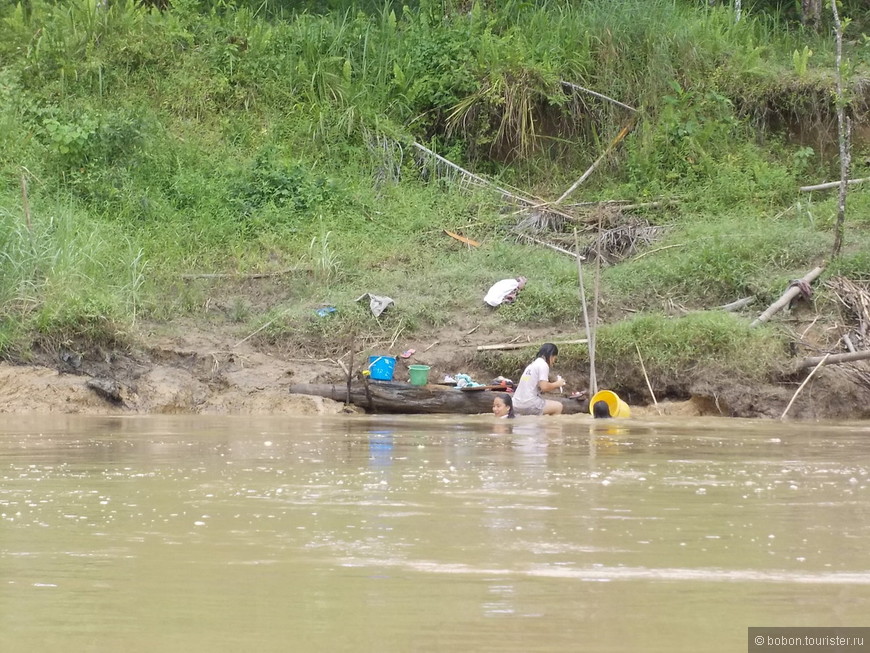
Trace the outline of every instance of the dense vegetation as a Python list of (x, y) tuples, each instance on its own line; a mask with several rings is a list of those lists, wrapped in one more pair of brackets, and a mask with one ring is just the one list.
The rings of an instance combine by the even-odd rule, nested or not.
[[(0, 349), (7, 356), (22, 357), (36, 344), (116, 342), (134, 333), (138, 323), (187, 315), (203, 318), (213, 279), (183, 279), (196, 273), (280, 274), (275, 304), (267, 314), (253, 312), (242, 297), (226, 312), (229, 318), (274, 340), (303, 338), (326, 342), (348, 332), (389, 334), (441, 327), (461, 315), (484, 314), (480, 300), (489, 283), (521, 273), (532, 280), (521, 300), (491, 316), (509, 328), (547, 324), (564, 333), (581, 330), (576, 265), (571, 258), (517, 237), (514, 227), (529, 214), (413, 146), (417, 142), (504, 188), (553, 201), (589, 167), (626, 124), (633, 129), (562, 208), (586, 222), (539, 219), (556, 230), (540, 237), (572, 248), (576, 225), (582, 247), (595, 243), (597, 219), (659, 230), (648, 252), (601, 269), (602, 320), (616, 325), (602, 333), (602, 349), (616, 362), (643, 341), (654, 365), (676, 375), (687, 365), (724, 357), (743, 372), (756, 374), (783, 351), (783, 335), (772, 328), (749, 332), (745, 321), (722, 312), (673, 320), (674, 308), (709, 308), (750, 294), (769, 302), (792, 280), (830, 254), (837, 193), (799, 194), (798, 186), (839, 177), (834, 112), (834, 48), (827, 19), (818, 32), (801, 27), (791, 3), (745, 6), (739, 23), (731, 7), (667, 0), (556, 2), (285, 3), (178, 0), (147, 7), (130, 0), (0, 3)], [(825, 273), (870, 279), (870, 192), (850, 186), (845, 248)], [(845, 3), (847, 108), (859, 127), (867, 102), (866, 7)], [(626, 215), (588, 212), (574, 204), (609, 199), (670, 202)], [(368, 291), (392, 296), (398, 304), (377, 321), (354, 299)], [(852, 178), (866, 176), (868, 133), (855, 130)], [(636, 113), (562, 83), (577, 84), (637, 108)], [(445, 228), (482, 242), (472, 250), (443, 234)], [(339, 308), (330, 318), (317, 318), (313, 310), (324, 303)]]

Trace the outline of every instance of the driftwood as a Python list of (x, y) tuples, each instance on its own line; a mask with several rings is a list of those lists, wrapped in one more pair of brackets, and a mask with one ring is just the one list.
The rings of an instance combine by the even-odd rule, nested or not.
[(833, 364), (851, 362), (870, 359), (870, 350), (865, 350), (853, 352), (833, 355), (829, 354), (819, 357), (811, 357), (803, 359), (798, 365), (798, 368), (804, 368), (813, 366), (825, 362), (825, 364)]
[[(502, 350), (517, 349), (537, 346), (537, 343), (525, 342), (526, 343), (521, 342), (517, 343), (507, 343), (488, 345), (483, 345), (477, 346), (476, 351)], [(558, 345), (579, 344), (585, 344), (589, 341), (586, 339), (576, 339), (574, 340), (548, 341)]]
[[(769, 320), (774, 314), (789, 304), (790, 301), (800, 294), (801, 290), (798, 286), (791, 286), (783, 295), (750, 324), (751, 328)], [(819, 276), (823, 272), (823, 267), (815, 267), (800, 280), (809, 284)]]
[[(828, 182), (815, 185), (805, 186), (798, 188), (802, 192), (807, 192), (837, 188), (841, 186), (842, 181), (838, 181), (834, 182)], [(870, 177), (866, 178), (852, 179), (846, 180), (846, 184), (851, 185), (870, 181)]]
[[(354, 383), (350, 393), (350, 403), (370, 410), (374, 412), (413, 414), (470, 414), (491, 413), (493, 399), (503, 393), (487, 390), (465, 392), (453, 387), (433, 385), (418, 386), (401, 383), (371, 381), (366, 384)], [(327, 384), (294, 384), (289, 387), (289, 393), (326, 397), (338, 401), (345, 401), (348, 391), (343, 385)], [(573, 414), (585, 412), (587, 402), (581, 402), (573, 399), (547, 395), (548, 399), (559, 401), (563, 406), (563, 414)]]

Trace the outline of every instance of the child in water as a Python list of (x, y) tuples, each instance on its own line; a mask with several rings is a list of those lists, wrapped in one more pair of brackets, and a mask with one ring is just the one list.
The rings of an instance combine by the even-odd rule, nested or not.
[(506, 418), (511, 419), (515, 417), (512, 399), (510, 395), (506, 393), (499, 393), (493, 400), (492, 413), (499, 418)]

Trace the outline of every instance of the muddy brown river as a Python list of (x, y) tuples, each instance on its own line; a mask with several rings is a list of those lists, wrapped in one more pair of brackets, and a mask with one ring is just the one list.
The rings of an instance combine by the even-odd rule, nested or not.
[(715, 419), (640, 419), (604, 422), (575, 417), (496, 420), (490, 417), (45, 417), (0, 417), (0, 652), (407, 652), (746, 651), (748, 626), (870, 626), (870, 423), (800, 423)]

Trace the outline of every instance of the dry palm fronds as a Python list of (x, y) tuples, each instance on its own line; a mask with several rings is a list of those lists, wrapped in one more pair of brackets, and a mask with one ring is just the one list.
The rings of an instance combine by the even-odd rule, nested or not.
[(637, 253), (640, 249), (653, 243), (660, 238), (663, 232), (663, 228), (645, 223), (632, 221), (626, 224), (602, 231), (581, 253), (588, 258), (595, 257), (600, 253), (602, 260), (608, 263), (615, 263)]
[(844, 277), (839, 276), (831, 278), (824, 285), (831, 290), (844, 308), (844, 320), (850, 325), (854, 332), (851, 339), (859, 349), (870, 346), (870, 282), (856, 282)]

